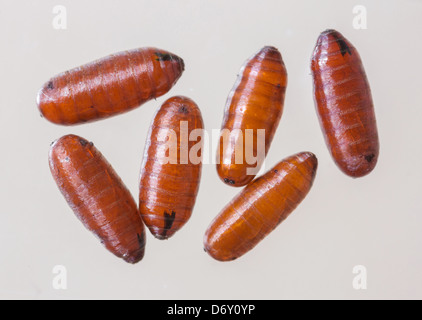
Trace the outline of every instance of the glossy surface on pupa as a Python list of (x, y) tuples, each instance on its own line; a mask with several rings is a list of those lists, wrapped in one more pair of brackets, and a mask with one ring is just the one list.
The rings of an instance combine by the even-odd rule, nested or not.
[(214, 220), (207, 230), (204, 239), (204, 249), (213, 258), (220, 261), (231, 261), (243, 255), (252, 249), (287, 217), (307, 195), (313, 183), (317, 168), (317, 158), (311, 152), (302, 152), (287, 158), (279, 163), (269, 171), (246, 186), (221, 212)]
[[(237, 187), (246, 185), (254, 178), (266, 156), (283, 112), (284, 100), (287, 83), (287, 73), (280, 52), (274, 47), (266, 46), (245, 62), (241, 69), (236, 82), (227, 100), (217, 156), (217, 171), (222, 181), (229, 185)], [(265, 154), (257, 154), (258, 129), (264, 129)], [(252, 129), (253, 139), (247, 139), (247, 129)], [(247, 158), (248, 153), (253, 157), (257, 157), (257, 162), (253, 162), (251, 158)], [(254, 173), (247, 170), (257, 167)], [(227, 135), (225, 131), (230, 133), (230, 140)], [(224, 137), (227, 137), (226, 144), (224, 144)]]
[(315, 102), (320, 123), (326, 143), (337, 166), (346, 174), (352, 177), (361, 177), (371, 172), (377, 163), (379, 152), (379, 141), (373, 103), (369, 85), (361, 59), (358, 52), (354, 46), (338, 32), (334, 30), (327, 30), (320, 35), (313, 53), (311, 65), (313, 76)]
[(49, 80), (39, 91), (37, 101), (40, 112), (45, 118), (54, 123), (64, 125), (73, 125), (102, 119), (126, 112), (139, 106), (150, 99), (156, 98), (168, 92), (180, 77), (184, 69), (184, 64), (181, 58), (169, 52), (155, 48), (141, 48), (117, 53), (60, 74)]
[(54, 142), (51, 147), (49, 154), (50, 170), (60, 190), (75, 214), (88, 230), (94, 233), (105, 247), (119, 258), (123, 258), (127, 263), (137, 263), (144, 257), (145, 239), (145, 229), (136, 204), (130, 193), (111, 166), (93, 144), (82, 138), (74, 135), (67, 135)]
[[(203, 129), (203, 120), (198, 106), (189, 98), (178, 96), (166, 100), (157, 112), (151, 125), (146, 144), (140, 178), (140, 184), (139, 207), (142, 218), (153, 235), (159, 239), (168, 239), (186, 223), (191, 216), (199, 187), (202, 164), (202, 138), (194, 137), (192, 132), (195, 130), (200, 133), (197, 129)], [(174, 144), (174, 149), (168, 147), (170, 142)], [(175, 135), (169, 135), (170, 130)], [(176, 150), (176, 154), (169, 150)], [(165, 162), (166, 157), (169, 163)]]

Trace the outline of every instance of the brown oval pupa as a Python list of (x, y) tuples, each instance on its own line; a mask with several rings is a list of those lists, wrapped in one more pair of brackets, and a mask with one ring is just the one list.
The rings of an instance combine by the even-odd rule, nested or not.
[(57, 75), (44, 84), (37, 95), (37, 105), (42, 115), (51, 122), (62, 125), (72, 125), (89, 122), (114, 116), (131, 110), (151, 99), (162, 96), (170, 90), (180, 77), (184, 69), (184, 61), (179, 57), (166, 51), (155, 48), (142, 48), (114, 54)]
[(52, 175), (67, 202), (84, 226), (98, 237), (103, 245), (113, 254), (129, 263), (137, 263), (143, 258), (145, 247), (145, 229), (136, 204), (132, 196), (112, 167), (92, 143), (76, 135), (66, 135), (53, 143), (49, 153), (49, 164)]

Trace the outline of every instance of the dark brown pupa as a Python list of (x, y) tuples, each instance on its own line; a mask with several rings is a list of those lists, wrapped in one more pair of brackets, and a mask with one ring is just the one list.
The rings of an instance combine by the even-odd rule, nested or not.
[(376, 121), (370, 87), (359, 53), (353, 45), (336, 30), (325, 30), (319, 37), (313, 53), (311, 65), (314, 87), (314, 98), (320, 123), (326, 143), (337, 166), (347, 175), (357, 178), (368, 174), (375, 168), (379, 153), (379, 141)]

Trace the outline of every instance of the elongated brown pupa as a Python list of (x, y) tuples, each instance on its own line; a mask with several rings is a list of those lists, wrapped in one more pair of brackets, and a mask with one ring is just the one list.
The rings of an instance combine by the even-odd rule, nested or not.
[(379, 140), (371, 92), (364, 68), (359, 54), (355, 47), (341, 34), (334, 30), (325, 30), (319, 37), (312, 56), (311, 68), (313, 76), (315, 102), (320, 123), (326, 143), (337, 166), (346, 174), (352, 177), (361, 177), (368, 174), (374, 169), (378, 159), (379, 151)]
[(79, 124), (106, 118), (132, 110), (149, 100), (161, 96), (169, 91), (180, 77), (184, 69), (184, 61), (179, 57), (166, 51), (155, 48), (142, 48), (129, 51), (120, 52), (60, 74), (54, 77), (44, 84), (38, 93), (37, 102), (40, 112), (45, 118), (54, 123), (64, 125), (70, 125)]
[(143, 258), (145, 247), (145, 229), (136, 204), (129, 191), (107, 161), (91, 142), (75, 135), (68, 135), (59, 139), (52, 144), (49, 155), (49, 161), (51, 172), (60, 190), (75, 214), (88, 230), (94, 233), (108, 250), (118, 257), (130, 263), (137, 263)]

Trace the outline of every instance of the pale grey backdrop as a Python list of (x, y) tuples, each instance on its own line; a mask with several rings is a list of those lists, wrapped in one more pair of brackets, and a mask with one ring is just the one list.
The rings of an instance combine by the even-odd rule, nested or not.
[[(422, 45), (420, 40), (422, 1), (222, 1), (177, 0), (161, 1), (2, 1), (0, 29), (2, 43), (0, 83), (1, 176), (0, 181), (0, 298), (69, 298), (198, 299), (375, 298), (422, 298), (421, 209), (420, 193), (422, 184), (421, 157), (421, 53)], [(267, 166), (271, 166), (288, 155), (305, 150), (313, 151), (319, 158), (319, 169), (314, 186), (307, 198), (289, 218), (250, 253), (231, 263), (217, 263), (201, 250), (203, 234), (211, 220), (239, 190), (223, 185), (217, 176), (214, 165), (205, 165), (196, 207), (190, 222), (169, 241), (161, 242), (148, 235), (146, 254), (142, 262), (134, 266), (126, 264), (107, 252), (74, 216), (59, 192), (49, 172), (47, 157), (50, 142), (65, 134), (74, 133), (93, 141), (115, 168), (136, 198), (142, 151), (151, 117), (162, 102), (173, 95), (188, 95), (200, 105), (207, 130), (219, 128), (226, 99), (243, 61), (264, 45), (275, 45), (282, 53), (289, 75), (284, 114), (268, 155)], [(50, 76), (114, 52), (144, 46), (155, 46), (169, 50), (183, 57), (187, 69), (175, 87), (166, 95), (122, 116), (87, 125), (64, 127), (51, 124), (39, 116), (35, 103), (37, 90)], [(355, 180), (343, 175), (333, 163), (325, 146), (314, 108), (309, 64), (312, 51), (319, 33), (327, 28), (335, 28), (344, 34), (360, 51), (373, 92), (381, 144), (381, 151), (377, 167), (369, 176)], [(364, 265), (368, 272), (368, 290), (354, 291), (352, 270), (355, 265)], [(54, 265), (64, 265), (68, 272), (68, 290), (56, 291), (52, 285)], [(55, 30), (52, 26), (54, 5), (63, 5), (67, 8), (68, 30)], [(353, 7), (360, 4), (367, 7), (368, 30), (353, 29)]]

